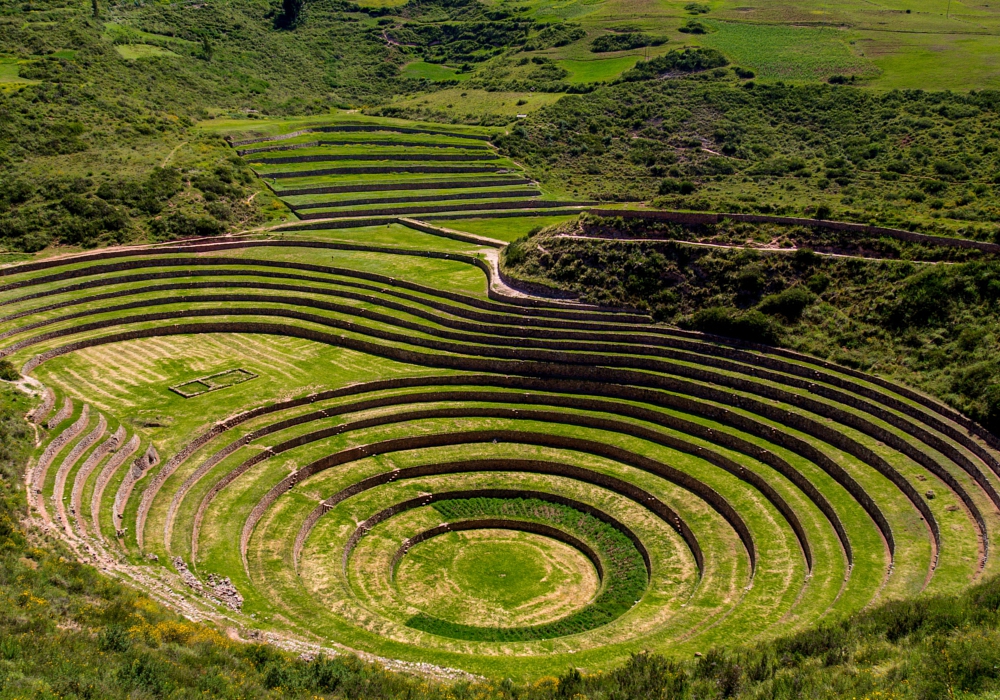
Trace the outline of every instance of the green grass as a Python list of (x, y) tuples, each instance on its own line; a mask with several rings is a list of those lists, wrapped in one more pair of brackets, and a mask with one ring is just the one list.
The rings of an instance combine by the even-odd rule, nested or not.
[(697, 38), (700, 44), (721, 50), (736, 64), (752, 69), (762, 78), (772, 80), (813, 81), (835, 75), (856, 75), (862, 78), (875, 78), (880, 72), (873, 62), (854, 53), (851, 42), (856, 36), (836, 28), (788, 27), (745, 24), (732, 22), (708, 22), (716, 31)]
[(618, 77), (621, 73), (633, 66), (640, 57), (634, 55), (620, 57), (586, 60), (563, 60), (556, 62), (559, 66), (569, 71), (567, 82), (574, 83), (605, 82)]
[(421, 589), (440, 590), (445, 587), (452, 588), (437, 600), (419, 597), (412, 602), (427, 615), (447, 623), (481, 625), (483, 621), (468, 613), (474, 610), (488, 610), (495, 616), (512, 617), (516, 624), (520, 610), (539, 599), (560, 597), (560, 591), (572, 587), (593, 566), (577, 552), (570, 566), (556, 558), (568, 547), (542, 537), (518, 533), (484, 530), (478, 539), (455, 533), (433, 539), (414, 548), (408, 555), (396, 577), (396, 585), (405, 590), (410, 581), (419, 581)]
[(405, 98), (395, 101), (395, 105), (429, 115), (438, 114), (461, 121), (465, 119), (479, 121), (482, 115), (498, 115), (512, 122), (519, 113), (530, 113), (559, 100), (560, 94), (520, 92), (490, 92), (468, 88), (447, 88), (426, 95)]
[(528, 216), (491, 219), (477, 219), (473, 218), (449, 220), (435, 220), (433, 224), (498, 239), (510, 242), (527, 235), (531, 231), (539, 227), (545, 227), (573, 220), (578, 217), (577, 213), (565, 216), (537, 217)]
[(3, 58), (0, 61), (0, 84), (12, 86), (33, 84), (39, 81), (32, 80), (19, 77), (19, 60)]
[(406, 64), (403, 68), (402, 73), (405, 77), (414, 78), (422, 78), (434, 82), (448, 80), (458, 80), (460, 81), (468, 79), (469, 74), (465, 73), (460, 73), (457, 69), (441, 64), (434, 64), (421, 61), (417, 61)]

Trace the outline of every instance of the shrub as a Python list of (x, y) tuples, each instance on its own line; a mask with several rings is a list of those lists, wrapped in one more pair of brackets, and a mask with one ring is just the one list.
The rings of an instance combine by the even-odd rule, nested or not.
[(126, 629), (118, 625), (111, 625), (101, 630), (98, 636), (98, 648), (102, 651), (119, 653), (128, 651), (131, 646), (131, 640)]
[(0, 379), (7, 381), (15, 381), (19, 379), (21, 375), (17, 369), (9, 359), (0, 359)]
[(701, 22), (692, 19), (687, 21), (683, 26), (677, 30), (683, 33), (696, 34), (706, 34), (710, 32), (708, 26)]
[(595, 38), (591, 45), (591, 51), (597, 53), (610, 52), (628, 50), (650, 46), (660, 46), (668, 41), (663, 37), (656, 37), (640, 32), (625, 32), (603, 35)]
[(776, 294), (772, 294), (765, 297), (758, 306), (759, 311), (769, 315), (781, 315), (791, 321), (796, 321), (807, 307), (815, 300), (815, 296), (809, 291), (801, 287), (794, 287)]
[(527, 253), (525, 249), (525, 244), (527, 237), (514, 241), (504, 248), (503, 254), (505, 263), (510, 266), (517, 266), (524, 262), (527, 257)]
[(757, 310), (743, 312), (723, 307), (710, 307), (698, 311), (683, 324), (688, 328), (706, 333), (768, 344), (778, 344), (779, 332), (774, 322), (764, 314)]
[(176, 212), (168, 216), (152, 221), (150, 227), (155, 236), (165, 239), (194, 236), (211, 236), (220, 234), (225, 230), (225, 226), (216, 220), (205, 217), (196, 217), (187, 215), (182, 212)]
[(806, 282), (808, 289), (815, 294), (818, 295), (823, 294), (830, 285), (832, 281), (828, 274), (820, 272), (811, 276)]
[(620, 81), (627, 82), (654, 79), (666, 73), (691, 73), (703, 71), (728, 65), (728, 61), (722, 53), (714, 49), (706, 48), (686, 48), (682, 50), (674, 50), (662, 56), (656, 57), (648, 61), (641, 61), (633, 68), (622, 74)]
[(965, 179), (968, 175), (967, 169), (963, 164), (952, 161), (944, 160), (936, 160), (933, 165), (935, 172), (942, 176), (948, 177), (952, 179)]
[(633, 655), (627, 663), (609, 674), (612, 687), (607, 700), (631, 700), (637, 698), (648, 700), (672, 700), (684, 697), (688, 681), (687, 674), (681, 664), (674, 660), (669, 660), (657, 654), (644, 652)]
[(691, 181), (680, 181), (672, 178), (668, 178), (661, 181), (658, 191), (659, 195), (676, 194), (681, 194), (685, 195), (695, 193), (696, 187)]

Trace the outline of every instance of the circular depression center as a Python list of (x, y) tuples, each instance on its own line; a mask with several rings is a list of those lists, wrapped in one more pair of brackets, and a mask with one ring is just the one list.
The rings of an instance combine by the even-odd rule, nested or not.
[(493, 627), (515, 627), (547, 623), (586, 607), (600, 591), (601, 581), (595, 566), (584, 553), (566, 543), (538, 534), (507, 529), (488, 528), (461, 532), (451, 532), (428, 540), (412, 548), (400, 563), (396, 576), (397, 589), (408, 603), (425, 614), (452, 623)]

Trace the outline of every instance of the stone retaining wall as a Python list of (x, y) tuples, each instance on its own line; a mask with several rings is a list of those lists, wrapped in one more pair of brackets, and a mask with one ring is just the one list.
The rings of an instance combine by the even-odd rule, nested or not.
[(115, 433), (97, 447), (88, 457), (75, 476), (71, 497), (71, 503), (70, 507), (82, 536), (86, 534), (86, 527), (85, 520), (82, 516), (82, 495), (86, 482), (99, 463), (109, 454), (117, 449), (125, 438), (126, 432), (124, 426), (119, 425)]
[(393, 197), (371, 198), (362, 198), (346, 200), (338, 200), (300, 204), (284, 203), (294, 212), (310, 209), (358, 206), (377, 204), (387, 204), (433, 202), (445, 200), (468, 200), (518, 198), (538, 198), (542, 193), (537, 190), (520, 189), (522, 190), (510, 190), (483, 192), (453, 192), (442, 195), (420, 195)]
[(403, 141), (384, 141), (372, 140), (358, 141), (329, 139), (291, 144), (266, 146), (256, 148), (236, 149), (237, 154), (241, 157), (263, 152), (287, 151), (321, 147), (348, 147), (355, 146), (435, 148), (450, 148), (460, 150), (488, 151), (488, 146), (482, 145), (444, 143), (439, 142)]
[(437, 173), (458, 174), (487, 173), (501, 173), (507, 169), (496, 166), (441, 166), (400, 165), (396, 166), (345, 166), (311, 170), (256, 173), (262, 179), (282, 179), (325, 176), (332, 175), (380, 174), (401, 173), (412, 173), (433, 174)]
[(100, 526), (100, 507), (104, 492), (108, 483), (115, 473), (130, 456), (138, 450), (141, 441), (137, 434), (133, 434), (132, 438), (117, 452), (110, 458), (98, 476), (92, 496), (91, 503), (91, 516), (95, 537), (103, 539)]
[(71, 399), (67, 396), (64, 400), (63, 404), (59, 411), (49, 419), (45, 426), (47, 429), (52, 430), (72, 415), (73, 409), (73, 405)]
[[(35, 506), (45, 520), (48, 520), (42, 493), (48, 469), (58, 453), (84, 430), (89, 422), (89, 405), (84, 404), (78, 419), (54, 438), (50, 442), (40, 456), (30, 476), (30, 482), (29, 503)], [(67, 397), (65, 405), (69, 406), (69, 413), (72, 413), (72, 401)]]
[(534, 181), (521, 177), (516, 178), (488, 178), (472, 180), (430, 181), (423, 181), (392, 183), (371, 183), (348, 185), (320, 186), (281, 190), (274, 193), (279, 197), (356, 192), (376, 192), (399, 191), (430, 189), (455, 189), (523, 185), (533, 185)]
[(65, 486), (69, 471), (75, 466), (80, 457), (104, 435), (107, 426), (107, 422), (103, 414), (99, 414), (97, 424), (93, 430), (78, 442), (63, 460), (57, 473), (51, 498), (56, 511), (67, 535), (72, 536), (72, 532), (66, 515), (63, 498)]
[[(245, 521), (240, 542), (241, 553), (246, 566), (246, 549), (252, 534), (261, 517), (280, 495), (291, 489), (300, 481), (333, 467), (369, 457), (398, 451), (475, 443), (516, 443), (572, 450), (606, 458), (658, 476), (687, 490), (707, 503), (729, 523), (745, 546), (753, 570), (756, 565), (756, 549), (751, 535), (742, 518), (723, 497), (711, 487), (690, 475), (665, 464), (607, 444), (571, 437), (513, 430), (484, 430), (413, 436), (387, 440), (341, 451), (324, 457), (304, 466), (271, 488), (253, 509)], [(563, 475), (576, 474), (576, 478), (587, 476), (596, 484), (609, 487), (640, 502), (649, 496), (630, 483), (603, 474), (591, 473), (571, 465), (559, 465)], [(646, 507), (659, 509), (658, 514), (681, 534), (690, 547), (701, 569), (703, 564), (701, 552), (694, 534), (683, 520), (665, 504), (650, 501)], [(470, 465), (483, 463), (490, 471), (489, 462), (464, 461), (456, 464), (463, 471), (468, 471)], [(551, 467), (549, 462), (531, 462), (533, 472)], [(295, 446), (296, 438), (281, 445)], [(274, 447), (274, 453), (280, 453), (279, 447)], [(518, 462), (507, 460), (507, 466)]]
[(485, 135), (410, 127), (403, 127), (373, 123), (369, 124), (350, 124), (316, 127), (303, 129), (284, 134), (258, 137), (240, 140), (227, 139), (233, 148), (256, 143), (285, 140), (311, 133), (341, 133), (380, 132), (410, 134), (425, 134), (483, 141), (488, 141), (490, 137)]
[(149, 469), (160, 462), (159, 454), (151, 443), (144, 454), (136, 459), (126, 474), (117, 491), (114, 501), (112, 511), (113, 523), (119, 538), (124, 536), (123, 522), (125, 507), (136, 483), (146, 474)]
[(494, 153), (472, 154), (401, 153), (400, 153), (377, 153), (373, 154), (323, 154), (296, 156), (269, 157), (249, 159), (254, 163), (273, 165), (317, 162), (358, 161), (356, 162), (375, 161), (404, 162), (470, 162), (499, 160), (500, 156)]
[[(649, 383), (652, 388), (676, 391), (676, 382), (639, 373), (588, 367), (567, 367), (563, 365), (503, 361), (422, 353), (288, 325), (268, 323), (233, 322), (178, 324), (165, 327), (141, 329), (109, 336), (88, 339), (50, 350), (36, 356), (26, 364), (26, 372), (53, 357), (80, 349), (111, 342), (168, 335), (213, 332), (234, 332), (284, 335), (308, 339), (419, 365), (444, 367), (476, 372), (483, 371), (517, 375), (526, 374), (548, 379), (588, 380), (588, 385), (596, 381), (596, 394), (624, 398), (637, 387), (617, 386), (607, 395), (605, 384)], [(801, 453), (826, 471), (851, 493), (873, 519), (886, 541), (890, 556), (894, 551), (894, 541), (891, 529), (881, 511), (860, 485), (832, 460), (810, 444), (769, 428), (754, 431), (755, 424), (753, 420), (740, 421), (740, 415), (723, 408), (714, 410), (697, 402), (652, 391), (647, 400), (655, 405), (678, 407), (689, 412), (704, 415), (769, 439), (784, 446), (796, 445)], [(732, 402), (732, 397), (727, 393), (696, 385), (687, 392), (712, 401)], [(937, 543), (940, 534), (935, 519), (927, 523)], [(740, 405), (759, 406), (759, 401), (736, 401)], [(838, 442), (853, 444), (846, 436), (838, 436)], [(804, 419), (796, 423), (811, 425), (811, 421)], [(772, 419), (770, 409), (761, 414)]]
[[(368, 252), (451, 260), (476, 266), (487, 275), (489, 302), (473, 296), (433, 288), (384, 275), (337, 267), (261, 259), (215, 256), (127, 260), (65, 271), (20, 281), (0, 286), (0, 292), (81, 277), (97, 276), (108, 273), (154, 267), (176, 267), (195, 268), (227, 265), (299, 270), (360, 279), (459, 302), (466, 305), (495, 311), (510, 312), (511, 308), (495, 303), (499, 301), (519, 307), (516, 313), (588, 321), (649, 322), (647, 315), (615, 312), (613, 316), (599, 307), (582, 304), (567, 304), (559, 301), (511, 296), (496, 291), (493, 286), (493, 271), (489, 263), (474, 255), (322, 241), (299, 241), (265, 240), (261, 241), (244, 241), (203, 246), (204, 252), (256, 247), (307, 248)], [(182, 247), (175, 250), (160, 249), (137, 252), (110, 251), (86, 256), (87, 261), (110, 260), (123, 257), (183, 253), (191, 251)], [(277, 230), (300, 230), (329, 227), (329, 224), (302, 224)], [(27, 264), (23, 271), (42, 269), (58, 266), (42, 261)], [(45, 292), (12, 300), (7, 303), (45, 296)], [(108, 282), (99, 279), (91, 281), (89, 286), (99, 286)], [(1, 276), (11, 268), (0, 268)], [(87, 283), (72, 289), (85, 288)], [(357, 220), (347, 225), (359, 225)]]
[(56, 398), (54, 391), (50, 387), (46, 387), (42, 394), (42, 402), (33, 410), (28, 414), (27, 418), (33, 423), (37, 425), (43, 423), (48, 415), (55, 406)]
[[(388, 207), (307, 214), (295, 214), (303, 221), (336, 217), (383, 216), (391, 216), (407, 214), (415, 215), (428, 213), (453, 212), (550, 209), (571, 206), (583, 206), (587, 203), (544, 200), (527, 202), (515, 201), (487, 202), (478, 202), (463, 204), (422, 205), (405, 207)], [(534, 215), (531, 211), (522, 211), (520, 215), (527, 216)], [(298, 230), (294, 226), (282, 228), (286, 230)], [(449, 199), (446, 195), (440, 199)]]
[[(975, 503), (961, 485), (934, 460), (905, 441), (857, 416), (825, 403), (763, 384), (680, 364), (637, 357), (616, 357), (613, 364), (619, 367), (673, 373), (705, 383), (711, 383), (757, 394), (793, 405), (853, 427), (896, 448), (934, 473), (962, 500), (979, 525), (984, 544), (988, 546), (985, 523)], [(842, 448), (873, 467), (896, 485), (924, 516), (938, 541), (937, 524), (928, 506), (912, 485), (880, 456), (839, 432), (796, 414), (785, 412), (780, 420), (807, 421), (805, 431), (824, 441)], [(577, 365), (607, 364), (607, 354), (632, 350), (607, 346), (601, 355), (590, 356), (577, 353), (519, 348), (478, 347), (477, 354), (497, 358)], [(268, 309), (265, 314), (287, 317), (350, 331), (358, 331), (384, 340), (406, 342), (446, 352), (469, 352), (464, 346), (441, 341), (405, 337), (393, 332), (362, 328), (351, 322), (283, 309)], [(65, 335), (128, 322), (133, 319), (112, 319), (108, 322), (89, 324), (51, 333), (10, 346), (5, 352), (19, 349), (27, 344)], [(182, 313), (183, 316), (234, 315), (263, 315), (261, 311), (254, 309), (203, 309)], [(162, 314), (144, 314), (133, 317), (135, 323), (179, 317), (176, 313)], [(692, 394), (701, 385), (661, 378), (661, 381), (674, 382), (676, 387), (671, 390)], [(967, 468), (991, 489), (984, 476), (965, 459), (958, 463), (960, 467)], [(756, 401), (755, 412), (773, 410), (772, 406)], [(794, 383), (792, 378), (775, 375), (766, 379)], [(723, 397), (714, 399), (724, 403), (732, 403), (729, 393), (720, 392)]]
[(374, 123), (368, 124), (338, 124), (334, 126), (319, 126), (290, 132), (286, 134), (278, 134), (274, 136), (261, 136), (236, 142), (231, 138), (226, 139), (232, 147), (244, 146), (254, 143), (263, 143), (267, 141), (283, 141), (307, 134), (366, 133), (381, 131), (393, 134), (429, 134), (435, 136), (447, 136), (460, 139), (471, 139), (475, 141), (489, 141), (491, 137), (477, 134), (402, 126)]

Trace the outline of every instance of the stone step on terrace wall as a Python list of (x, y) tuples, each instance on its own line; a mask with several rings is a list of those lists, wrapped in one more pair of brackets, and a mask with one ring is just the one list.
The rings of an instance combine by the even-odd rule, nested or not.
[(133, 434), (132, 438), (118, 451), (112, 455), (98, 476), (91, 499), (91, 518), (94, 530), (94, 537), (104, 540), (100, 525), (100, 509), (103, 495), (108, 483), (120, 467), (139, 449), (140, 439), (137, 434)]
[(124, 537), (123, 521), (125, 507), (136, 483), (144, 477), (146, 473), (160, 461), (159, 453), (151, 443), (144, 454), (135, 460), (117, 490), (113, 505), (112, 514), (113, 522), (118, 538)]
[(57, 473), (52, 495), (53, 504), (59, 520), (68, 536), (72, 537), (74, 535), (65, 511), (64, 501), (65, 485), (70, 471), (76, 464), (81, 456), (97, 442), (104, 434), (107, 426), (107, 422), (103, 414), (98, 414), (98, 422), (92, 431), (78, 442), (62, 462)]
[[(48, 470), (56, 456), (74, 439), (84, 430), (89, 422), (89, 404), (84, 404), (78, 419), (54, 438), (44, 450), (30, 474), (29, 485), (30, 483), (29, 504), (34, 506), (45, 521), (49, 520), (42, 493)], [(67, 397), (66, 401), (72, 413), (72, 401)]]
[(78, 471), (75, 477), (71, 494), (70, 505), (70, 511), (73, 515), (81, 537), (86, 534), (86, 525), (82, 513), (82, 495), (87, 481), (92, 473), (104, 458), (116, 450), (122, 443), (126, 435), (125, 427), (120, 425), (115, 432), (92, 452)]

